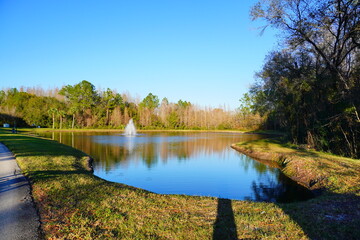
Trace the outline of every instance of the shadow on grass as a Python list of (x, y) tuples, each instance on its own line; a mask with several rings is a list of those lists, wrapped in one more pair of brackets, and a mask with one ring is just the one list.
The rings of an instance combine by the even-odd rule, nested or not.
[(360, 197), (355, 195), (339, 194), (329, 194), (309, 201), (286, 204), (279, 204), (278, 206), (293, 220), (298, 224), (310, 239), (359, 239), (360, 235)]
[[(290, 217), (304, 232), (309, 239), (350, 239), (359, 239), (360, 233), (360, 197), (355, 195), (347, 194), (328, 194), (311, 200), (299, 202), (287, 203), (282, 204), (280, 203), (275, 204), (282, 209), (286, 215)], [(228, 199), (218, 199), (217, 217), (213, 227), (213, 240), (217, 240), (222, 239), (227, 240), (238, 239), (237, 230), (234, 213), (232, 207), (232, 201)], [(258, 226), (257, 229), (260, 233), (263, 226)], [(264, 229), (264, 233), (268, 230)]]
[(39, 180), (44, 180), (51, 179), (68, 175), (81, 174), (92, 175), (92, 173), (88, 171), (84, 170), (71, 170), (67, 171), (55, 170), (48, 170), (46, 171), (33, 171), (29, 172), (29, 176), (32, 177), (30, 178), (36, 181)]
[[(252, 186), (256, 201), (267, 202), (272, 200), (276, 202), (276, 205), (282, 209), (286, 215), (296, 222), (310, 239), (360, 239), (360, 197), (354, 194), (339, 194), (327, 192), (325, 189), (318, 189), (310, 192), (299, 184), (297, 188), (293, 188), (294, 193), (288, 195), (294, 197), (289, 199), (277, 193), (284, 191), (280, 188), (267, 188), (267, 186), (256, 185), (255, 182)], [(297, 194), (298, 192), (302, 192), (302, 194)], [(301, 197), (299, 198), (294, 198), (296, 196)]]
[(213, 236), (213, 240), (227, 240), (238, 239), (236, 225), (231, 201), (232, 200), (219, 198), (218, 200), (217, 213), (217, 217), (214, 226)]
[(2, 136), (0, 136), (0, 141), (6, 145), (10, 150), (17, 149), (14, 153), (17, 157), (40, 156), (70, 156), (81, 157), (86, 156), (86, 154), (76, 149), (66, 145), (60, 143), (54, 144), (52, 140), (34, 137), (18, 134), (9, 134), (2, 132)]

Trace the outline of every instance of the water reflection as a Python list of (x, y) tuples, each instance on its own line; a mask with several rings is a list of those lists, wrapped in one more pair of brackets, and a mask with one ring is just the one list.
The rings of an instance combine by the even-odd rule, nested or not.
[(94, 174), (110, 181), (119, 182), (149, 190), (154, 192), (168, 194), (181, 194), (211, 196), (234, 199), (246, 199), (258, 201), (267, 201), (282, 202), (290, 200), (299, 200), (304, 196), (308, 196), (306, 189), (301, 188), (283, 175), (276, 167), (254, 160), (231, 149), (230, 145), (235, 142), (261, 138), (257, 135), (250, 135), (226, 133), (148, 133), (135, 136), (125, 136), (119, 133), (85, 133), (50, 133), (44, 135), (79, 149), (94, 157)]
[(297, 184), (282, 174), (277, 174), (277, 182), (268, 177), (266, 183), (253, 181), (252, 186), (253, 192), (253, 196), (248, 198), (250, 200), (259, 201), (276, 202), (287, 203), (297, 201), (301, 201), (309, 199), (313, 197), (312, 192), (307, 190), (306, 188), (302, 186)]

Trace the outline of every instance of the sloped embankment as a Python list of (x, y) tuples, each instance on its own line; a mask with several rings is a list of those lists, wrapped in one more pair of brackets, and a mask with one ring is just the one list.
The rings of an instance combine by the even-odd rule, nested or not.
[(298, 183), (305, 186), (311, 190), (324, 189), (331, 192), (338, 193), (359, 193), (360, 173), (360, 161), (358, 160), (336, 156), (330, 154), (309, 150), (300, 149), (292, 145), (281, 143), (280, 141), (271, 139), (259, 140), (234, 144), (231, 146), (236, 150), (245, 154), (255, 159), (271, 161), (274, 161), (278, 163), (284, 173)]

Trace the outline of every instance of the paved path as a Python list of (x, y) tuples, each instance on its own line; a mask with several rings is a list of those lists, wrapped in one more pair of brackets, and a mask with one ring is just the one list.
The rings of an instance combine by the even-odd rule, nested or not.
[(12, 153), (4, 145), (0, 143), (0, 240), (14, 240), (27, 239), (25, 240), (39, 239), (38, 228), (39, 230), (39, 219), (30, 195), (30, 186), (28, 181), (20, 172), (20, 170)]

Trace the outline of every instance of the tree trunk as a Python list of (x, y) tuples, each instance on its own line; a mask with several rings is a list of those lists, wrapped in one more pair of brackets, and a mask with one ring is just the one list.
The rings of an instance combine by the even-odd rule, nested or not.
[(109, 110), (107, 107), (106, 112), (106, 124), (108, 127), (109, 123)]
[(73, 114), (72, 125), (72, 130), (74, 128), (75, 114)]
[(55, 129), (55, 113), (52, 113), (52, 116), (53, 124), (52, 128)]

